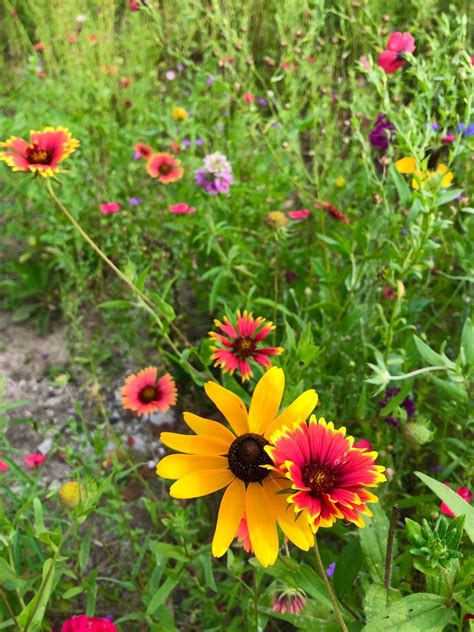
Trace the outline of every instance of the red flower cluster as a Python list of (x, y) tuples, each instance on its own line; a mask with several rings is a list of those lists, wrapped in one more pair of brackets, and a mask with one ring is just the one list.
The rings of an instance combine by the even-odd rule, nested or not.
[(392, 74), (396, 70), (401, 67), (406, 63), (405, 53), (413, 53), (415, 50), (415, 42), (413, 36), (408, 32), (395, 32), (391, 34), (387, 44), (387, 49), (380, 54), (377, 61), (378, 65), (388, 74)]

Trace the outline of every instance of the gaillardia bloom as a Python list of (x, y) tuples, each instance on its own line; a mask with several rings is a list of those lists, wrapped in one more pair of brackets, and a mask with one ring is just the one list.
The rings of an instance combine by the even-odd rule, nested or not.
[(284, 474), (291, 482), (292, 492), (287, 501), (293, 504), (296, 514), (303, 513), (315, 533), (321, 527), (331, 527), (338, 518), (351, 522), (362, 528), (365, 525), (361, 514), (373, 515), (366, 505), (378, 501), (377, 497), (365, 489), (386, 480), (382, 473), (386, 468), (375, 464), (377, 453), (353, 447), (354, 438), (345, 436), (345, 428), (335, 429), (332, 422), (327, 423), (322, 418), (317, 421), (314, 414), (308, 423), (304, 421), (298, 421), (290, 428), (284, 427), (276, 431), (271, 437), (271, 445), (266, 446), (265, 450), (274, 462), (274, 469)]
[(6, 142), (0, 143), (0, 160), (4, 161), (14, 171), (28, 171), (39, 174), (44, 177), (48, 177), (60, 172), (59, 163), (69, 156), (79, 145), (79, 141), (73, 138), (68, 130), (62, 127), (48, 127), (43, 130), (30, 132), (30, 142), (14, 136), (10, 137)]
[(182, 167), (180, 167), (181, 161), (168, 153), (160, 152), (155, 154), (148, 160), (146, 168), (149, 175), (154, 178), (158, 178), (164, 185), (178, 180), (182, 178), (184, 171)]
[(271, 461), (265, 450), (272, 433), (297, 419), (306, 419), (317, 404), (317, 393), (313, 390), (306, 391), (278, 415), (285, 380), (283, 370), (274, 366), (262, 376), (255, 388), (249, 410), (236, 394), (213, 382), (205, 384), (206, 393), (229, 423), (230, 428), (218, 422), (203, 418), (189, 412), (184, 413), (184, 422), (197, 434), (187, 435), (165, 432), (161, 434), (161, 441), (168, 447), (186, 453), (166, 456), (157, 465), (157, 475), (176, 480), (170, 488), (170, 496), (182, 499), (202, 497), (226, 487), (221, 501), (212, 547), (213, 556), (220, 557), (227, 551), (238, 531), (244, 514), (252, 547), (256, 557), (263, 566), (273, 565), (278, 555), (279, 545), (277, 523), (290, 541), (303, 550), (308, 550), (315, 541), (307, 521), (298, 520), (294, 512), (289, 511), (285, 493), (277, 493), (288, 488), (288, 482), (281, 474), (270, 469)]
[(156, 412), (165, 412), (176, 403), (177, 392), (175, 382), (171, 375), (167, 373), (158, 379), (158, 370), (154, 367), (149, 367), (127, 377), (124, 385), (121, 390), (123, 408), (133, 411), (140, 415), (148, 414)]
[(275, 329), (274, 325), (262, 317), (255, 318), (245, 310), (243, 314), (237, 311), (237, 322), (235, 327), (225, 315), (222, 323), (217, 319), (213, 322), (223, 333), (211, 331), (209, 335), (212, 340), (216, 342), (218, 346), (211, 346), (213, 352), (211, 359), (216, 361), (214, 366), (221, 367), (223, 371), (232, 374), (237, 370), (241, 373), (242, 383), (254, 375), (248, 361), (252, 359), (266, 368), (272, 366), (269, 356), (280, 355), (285, 350), (281, 347), (259, 347), (260, 343)]
[(440, 163), (433, 169), (419, 169), (415, 159), (411, 157), (406, 157), (399, 160), (394, 164), (399, 173), (404, 174), (413, 175), (411, 186), (416, 190), (425, 188), (429, 188), (433, 185), (438, 185), (443, 188), (449, 187), (453, 179), (453, 174), (444, 164)]
[(139, 158), (141, 158), (147, 160), (151, 158), (153, 154), (153, 150), (152, 147), (146, 144), (142, 143), (139, 143), (135, 145), (135, 150), (134, 157)]

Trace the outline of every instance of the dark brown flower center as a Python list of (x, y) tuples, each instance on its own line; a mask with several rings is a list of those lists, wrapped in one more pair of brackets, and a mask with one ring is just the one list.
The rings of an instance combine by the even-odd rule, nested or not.
[(327, 466), (315, 462), (311, 462), (302, 469), (302, 475), (305, 486), (309, 487), (314, 495), (328, 493), (333, 489), (338, 477), (337, 472), (333, 469)]
[(172, 168), (172, 166), (168, 163), (164, 163), (160, 165), (158, 170), (161, 175), (167, 175), (171, 172)]
[(244, 359), (254, 354), (256, 349), (256, 342), (252, 338), (246, 337), (238, 337), (233, 343), (232, 347), (235, 355), (240, 359)]
[(30, 164), (44, 164), (46, 165), (51, 163), (51, 152), (38, 146), (37, 143), (34, 143), (28, 147), (26, 151), (26, 155), (27, 159)]
[(158, 389), (154, 386), (148, 385), (139, 392), (138, 397), (142, 403), (147, 404), (158, 400), (160, 395)]
[(269, 443), (263, 436), (252, 433), (248, 433), (237, 437), (231, 445), (228, 454), (229, 467), (235, 476), (246, 482), (257, 482), (262, 480), (269, 474), (269, 470), (260, 466), (265, 465), (269, 465), (273, 462), (263, 448)]

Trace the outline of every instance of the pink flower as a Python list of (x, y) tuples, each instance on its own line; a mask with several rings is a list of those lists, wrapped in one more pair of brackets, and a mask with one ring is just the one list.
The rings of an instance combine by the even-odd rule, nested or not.
[(78, 615), (66, 620), (61, 629), (61, 632), (117, 632), (117, 628), (110, 620), (103, 618), (94, 618), (83, 615)]
[(384, 299), (395, 299), (397, 295), (396, 294), (396, 293), (390, 285), (384, 285), (382, 291), (382, 295)]
[(408, 32), (395, 32), (391, 34), (387, 44), (387, 49), (380, 54), (377, 61), (378, 65), (384, 69), (387, 74), (391, 74), (406, 63), (404, 55), (406, 53), (413, 53), (415, 50), (415, 42), (413, 36)]
[[(470, 503), (472, 499), (473, 495), (471, 491), (466, 486), (462, 486), (456, 489), (456, 493), (468, 503)], [(442, 502), (440, 506), (440, 509), (443, 514), (454, 518), (456, 516), (446, 503)], [(443, 483), (448, 487), (451, 486), (447, 483)]]
[(139, 10), (139, 7), (137, 3), (137, 0), (129, 0), (129, 5), (132, 12), (135, 12)]
[(172, 70), (170, 70), (165, 73), (166, 78), (168, 81), (172, 81), (175, 79), (176, 75), (176, 73)]
[(43, 464), (46, 460), (46, 456), (38, 452), (27, 455), (27, 456), (24, 457), (24, 461), (25, 465), (29, 468), (36, 468)]
[(449, 144), (455, 141), (456, 139), (456, 135), (451, 133), (441, 138), (441, 143), (448, 144)]
[(248, 92), (247, 92), (243, 94), (243, 99), (245, 103), (252, 103), (255, 101), (255, 97), (252, 93)]
[(302, 210), (289, 211), (288, 214), (289, 217), (294, 220), (303, 220), (307, 219), (310, 215), (311, 214), (309, 210), (307, 209), (300, 209)]
[(172, 213), (177, 214), (190, 214), (195, 212), (196, 208), (195, 207), (191, 207), (187, 204), (183, 202), (184, 203), (177, 203), (169, 207), (169, 211)]
[(370, 451), (372, 451), (372, 445), (367, 439), (363, 438), (353, 444), (353, 448), (364, 449)]
[(245, 512), (238, 527), (236, 535), (237, 540), (242, 544), (245, 552), (249, 553), (253, 552), (252, 544), (251, 544), (249, 532)]
[(107, 202), (109, 203), (104, 203), (100, 204), (100, 211), (105, 214), (114, 214), (120, 211), (121, 207), (121, 205), (117, 202)]
[(359, 61), (362, 66), (366, 71), (370, 71), (371, 69), (371, 65), (368, 59), (365, 55), (362, 55), (359, 59)]
[(5, 472), (9, 471), (10, 468), (9, 467), (4, 461), (0, 460), (0, 471)]

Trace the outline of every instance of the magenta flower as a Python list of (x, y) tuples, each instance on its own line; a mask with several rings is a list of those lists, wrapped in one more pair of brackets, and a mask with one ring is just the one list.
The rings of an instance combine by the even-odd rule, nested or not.
[(187, 204), (183, 202), (184, 203), (178, 203), (169, 206), (169, 210), (171, 213), (178, 214), (191, 214), (195, 212), (196, 208), (195, 207), (191, 207)]
[(303, 209), (299, 210), (289, 211), (288, 214), (289, 217), (294, 220), (303, 220), (307, 219), (310, 215), (311, 214), (309, 210), (307, 209)]
[(10, 468), (9, 468), (8, 464), (1, 460), (0, 461), (0, 470), (1, 472), (5, 472), (9, 471)]
[(405, 53), (413, 53), (415, 50), (415, 41), (412, 35), (408, 32), (393, 32), (390, 36), (387, 45), (387, 49), (380, 54), (377, 61), (378, 65), (388, 74), (392, 74), (396, 70), (406, 64)]
[[(465, 486), (462, 486), (456, 489), (456, 493), (468, 503), (470, 503), (472, 499), (473, 495), (470, 489)], [(443, 514), (453, 518), (456, 516), (446, 503), (442, 502), (440, 506), (440, 509)], [(448, 487), (451, 486), (447, 483), (443, 483)]]
[(30, 454), (24, 457), (24, 461), (25, 465), (29, 468), (36, 468), (43, 464), (46, 459), (46, 456), (38, 452), (36, 453)]
[(120, 211), (121, 207), (120, 203), (114, 202), (107, 202), (109, 203), (104, 203), (100, 204), (100, 211), (105, 214), (114, 214)]

